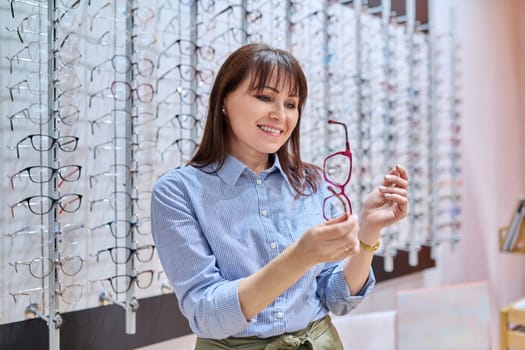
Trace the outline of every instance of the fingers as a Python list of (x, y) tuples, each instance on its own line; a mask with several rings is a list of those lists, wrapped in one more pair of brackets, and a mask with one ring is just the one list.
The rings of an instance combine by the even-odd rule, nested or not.
[(389, 174), (388, 174), (384, 176), (384, 180), (382, 185), (387, 186), (391, 186), (393, 185), (404, 188), (408, 188), (408, 180), (403, 178), (400, 176)]
[(396, 165), (384, 178), (385, 178), (382, 185), (378, 187), (379, 190), (385, 199), (397, 204), (395, 211), (395, 215), (398, 219), (406, 216), (408, 209), (408, 190), (409, 186), (408, 181), (409, 176), (407, 170), (400, 165)]
[(329, 241), (338, 240), (352, 232), (359, 227), (357, 217), (352, 215), (344, 214), (336, 218), (328, 221), (324, 223), (318, 227), (318, 233), (323, 240)]
[(320, 261), (336, 261), (357, 253), (359, 250), (359, 245), (358, 236), (359, 226), (357, 217), (352, 215), (342, 215), (342, 216), (315, 227), (314, 232), (316, 250), (318, 250), (319, 258)]
[(384, 176), (384, 180), (383, 181), (382, 186), (389, 187), (395, 186), (396, 187), (400, 187), (408, 190), (408, 174), (405, 168), (400, 165), (396, 165), (388, 174)]
[(398, 173), (400, 177), (406, 180), (408, 180), (408, 173), (406, 169), (400, 165), (399, 164), (393, 169), (397, 170)]
[(379, 186), (378, 188), (381, 193), (387, 197), (389, 196), (387, 195), (397, 195), (401, 196), (406, 197), (408, 196), (408, 192), (407, 189), (400, 187), (383, 186)]
[(296, 245), (300, 252), (306, 262), (310, 262), (315, 264), (319, 263), (334, 262), (354, 254), (359, 251), (359, 247), (358, 234), (359, 226), (355, 217), (347, 216), (343, 221), (333, 220), (326, 224), (320, 224), (309, 229), (299, 240)]
[(336, 261), (358, 253), (360, 248), (358, 237), (358, 225), (355, 225), (351, 231), (342, 236), (337, 239), (322, 242), (325, 250), (327, 254), (325, 260), (330, 261)]
[(343, 214), (339, 216), (329, 220), (324, 223), (324, 225), (331, 225), (336, 223), (343, 222), (347, 219), (349, 215), (347, 213), (343, 213)]
[(408, 183), (406, 179), (401, 179), (404, 181), (399, 181), (393, 182), (396, 184), (395, 187), (391, 186), (379, 186), (378, 188), (381, 193), (386, 200), (395, 204), (393, 213), (398, 220), (406, 217), (408, 210)]
[(397, 203), (401, 205), (405, 205), (405, 207), (408, 203), (408, 199), (406, 195), (395, 194), (391, 193), (384, 193), (384, 197), (389, 200)]

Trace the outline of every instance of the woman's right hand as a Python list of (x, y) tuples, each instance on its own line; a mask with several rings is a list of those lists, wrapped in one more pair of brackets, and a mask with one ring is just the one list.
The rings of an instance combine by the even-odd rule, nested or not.
[(360, 248), (358, 237), (359, 227), (358, 221), (356, 217), (348, 214), (343, 215), (310, 228), (300, 239), (296, 244), (296, 248), (301, 257), (313, 265), (326, 262), (335, 262), (358, 253)]

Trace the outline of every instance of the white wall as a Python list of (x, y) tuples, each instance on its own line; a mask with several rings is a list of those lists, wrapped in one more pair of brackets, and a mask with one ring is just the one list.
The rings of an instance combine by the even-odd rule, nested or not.
[(453, 253), (447, 244), (440, 247), (437, 256), (437, 268), (428, 271), (381, 284), (371, 298), (363, 303), (358, 312), (395, 308), (395, 290), (488, 280), (491, 296), (492, 348), (499, 348), (499, 308), (525, 295), (525, 256), (500, 253), (498, 247), (497, 228), (508, 224), (510, 217), (520, 195), (525, 195), (525, 0), (504, 0), (500, 1), (480, 0), (445, 1), (440, 0), (433, 3), (436, 13), (435, 23), (441, 32), (448, 26), (449, 4), (454, 4), (458, 35), (461, 45), (461, 92), (463, 99), (461, 107), (462, 121), (462, 157), (461, 161), (464, 177), (462, 204), (463, 212), (462, 239)]

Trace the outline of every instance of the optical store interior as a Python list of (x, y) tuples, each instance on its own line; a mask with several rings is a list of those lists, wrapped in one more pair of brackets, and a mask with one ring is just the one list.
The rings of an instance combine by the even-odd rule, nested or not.
[(346, 316), (331, 316), (346, 349), (366, 350), (491, 349), (525, 349), (525, 71), (525, 0), (448, 0), (125, 0), (11, 0), (0, 2), (0, 154), (1, 194), (0, 237), (0, 349), (104, 349), (179, 350), (194, 349), (195, 337), (181, 313), (172, 288), (162, 268), (151, 233), (150, 202), (155, 180), (170, 170), (184, 165), (198, 147), (205, 123), (209, 93), (217, 71), (228, 55), (245, 43), (262, 42), (291, 52), (301, 64), (308, 80), (308, 97), (301, 120), (301, 152), (303, 159), (322, 167), (325, 156), (344, 149), (344, 131), (327, 123), (330, 118), (346, 123), (352, 154), (352, 176), (345, 189), (357, 214), (365, 196), (394, 164), (404, 165), (410, 174), (409, 213), (405, 219), (383, 230), (372, 265), (377, 281), (374, 291)]

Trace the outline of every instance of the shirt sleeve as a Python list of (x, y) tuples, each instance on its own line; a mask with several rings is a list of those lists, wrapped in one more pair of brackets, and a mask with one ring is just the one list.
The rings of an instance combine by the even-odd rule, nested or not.
[(373, 289), (376, 281), (371, 267), (367, 280), (357, 295), (351, 295), (344, 273), (344, 266), (345, 260), (335, 264), (326, 264), (325, 267), (317, 277), (318, 287), (317, 292), (323, 305), (331, 312), (336, 315), (344, 315), (356, 308), (359, 304)]
[(250, 321), (246, 320), (241, 310), (238, 294), (238, 288), (239, 280), (229, 281), (222, 278), (215, 259), (203, 234), (198, 221), (195, 217), (185, 186), (172, 174), (161, 177), (154, 187), (151, 203), (151, 221), (153, 237), (161, 263), (174, 289), (182, 314), (188, 319), (191, 329), (197, 336), (209, 338), (220, 339), (239, 333), (249, 326)]

